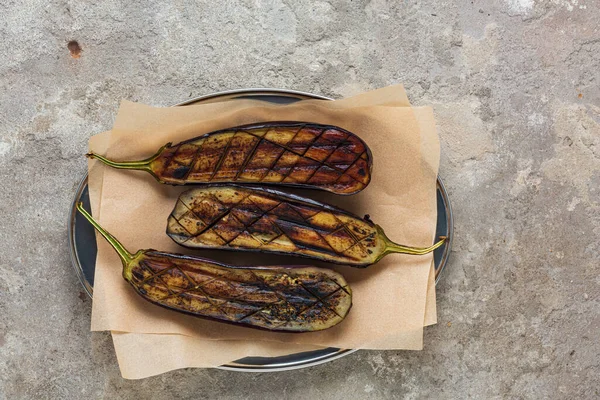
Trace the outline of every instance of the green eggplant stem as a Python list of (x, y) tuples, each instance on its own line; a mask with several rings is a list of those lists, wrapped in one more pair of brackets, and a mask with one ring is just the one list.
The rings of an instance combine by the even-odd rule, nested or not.
[(159, 157), (165, 148), (171, 145), (171, 143), (167, 143), (167, 144), (163, 146), (152, 156), (146, 159), (137, 161), (129, 161), (117, 162), (106, 158), (93, 152), (87, 153), (86, 156), (91, 159), (96, 159), (109, 166), (120, 169), (143, 170), (153, 173), (151, 169), (151, 164), (155, 159)]
[(104, 229), (99, 224), (83, 207), (83, 203), (79, 202), (76, 207), (77, 209), (92, 225), (109, 243), (115, 250), (118, 254), (123, 264), (124, 268), (124, 275), (138, 254), (133, 255), (127, 250), (124, 247), (115, 237)]
[(443, 245), (448, 238), (444, 236), (439, 237), (440, 240), (431, 246), (423, 248), (406, 246), (398, 244), (390, 240), (385, 234), (382, 228), (377, 225), (377, 229), (379, 232), (385, 243), (385, 248), (381, 255), (377, 261), (387, 254), (396, 253), (408, 254), (413, 255), (423, 255), (431, 252)]

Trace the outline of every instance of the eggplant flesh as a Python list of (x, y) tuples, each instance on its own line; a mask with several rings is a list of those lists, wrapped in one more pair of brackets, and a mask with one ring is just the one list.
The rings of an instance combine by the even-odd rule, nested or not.
[(346, 211), (309, 199), (265, 188), (228, 185), (213, 185), (186, 191), (180, 195), (167, 223), (167, 233), (176, 243), (190, 248), (244, 250), (277, 253), (300, 256), (358, 267), (365, 267), (375, 263), (389, 253), (401, 253), (419, 255), (428, 253), (443, 244), (444, 239), (429, 247), (421, 248), (405, 246), (394, 243), (386, 236), (382, 229), (367, 218), (363, 219)]
[(123, 264), (123, 276), (140, 296), (154, 304), (194, 316), (256, 328), (277, 331), (300, 332), (317, 331), (333, 327), (345, 318), (352, 306), (352, 292), (344, 278), (335, 271), (309, 266), (235, 267), (202, 258), (152, 250), (140, 250), (134, 254), (127, 251), (118, 240), (100, 226), (80, 204), (77, 208), (116, 250)]
[(368, 146), (356, 135), (336, 126), (302, 122), (269, 122), (235, 127), (206, 134), (175, 145), (166, 144), (153, 157), (138, 161), (114, 161), (91, 152), (87, 155), (115, 168), (149, 171), (160, 183), (176, 185), (206, 183), (248, 183), (291, 186), (326, 190), (337, 194), (348, 195), (357, 193), (366, 187), (371, 180), (372, 158)]
[(309, 266), (256, 268), (236, 268), (200, 258), (146, 250), (132, 267), (126, 278), (141, 296), (153, 303), (178, 311), (211, 319), (272, 330), (304, 332), (327, 329), (342, 321), (351, 307), (351, 290), (340, 275), (331, 271)]

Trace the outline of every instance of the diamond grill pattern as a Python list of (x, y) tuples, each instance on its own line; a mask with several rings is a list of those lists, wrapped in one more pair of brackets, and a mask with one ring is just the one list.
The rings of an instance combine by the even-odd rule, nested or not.
[(164, 253), (150, 251), (139, 265), (134, 267), (132, 284), (137, 287), (140, 293), (151, 300), (165, 306), (222, 320), (257, 325), (271, 329), (276, 329), (291, 322), (308, 324), (318, 319), (322, 321), (341, 317), (339, 313), (348, 311), (340, 308), (350, 295), (348, 289), (326, 274), (316, 271), (296, 273), (292, 271), (277, 270), (235, 269), (197, 260), (170, 257)]
[[(169, 223), (168, 233), (179, 243), (189, 247), (210, 247), (255, 249), (274, 252), (291, 252), (318, 258), (332, 258), (340, 260), (360, 260), (369, 255), (377, 236), (376, 230), (367, 222), (303, 203), (283, 200), (279, 197), (247, 189), (223, 187), (191, 190), (177, 205), (170, 218), (178, 222)], [(209, 210), (210, 215), (202, 215), (203, 210)], [(193, 219), (194, 215), (199, 219), (196, 223)]]
[(161, 175), (167, 178), (192, 182), (257, 182), (298, 184), (323, 186), (334, 191), (354, 193), (364, 188), (369, 181), (369, 155), (366, 145), (354, 135), (337, 128), (313, 124), (286, 123), (255, 127), (249, 127), (217, 132), (175, 146), (164, 161)]

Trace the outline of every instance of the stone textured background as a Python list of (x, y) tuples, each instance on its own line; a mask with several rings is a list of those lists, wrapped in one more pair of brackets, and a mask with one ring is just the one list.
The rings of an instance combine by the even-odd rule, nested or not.
[[(415, 1), (319, 1), (263, 0), (231, 2), (133, 1), (84, 2), (72, 0), (5, 0), (0, 3), (0, 337), (0, 399), (91, 398), (327, 398), (599, 398), (600, 387), (600, 2), (591, 0)], [(139, 381), (121, 379), (109, 334), (89, 332), (91, 303), (80, 287), (69, 260), (66, 223), (72, 196), (87, 164), (82, 156), (89, 136), (110, 128), (121, 98), (157, 105), (169, 105), (209, 92), (245, 87), (276, 87), (303, 90), (338, 98), (400, 82), (404, 83), (414, 105), (434, 105), (442, 143), (441, 175), (448, 188), (456, 219), (455, 243), (450, 262), (438, 287), (439, 325), (425, 329), (425, 351), (362, 351), (332, 363), (304, 370), (273, 374), (244, 374), (213, 370), (183, 370)], [(77, 59), (66, 46), (75, 39), (83, 49)]]

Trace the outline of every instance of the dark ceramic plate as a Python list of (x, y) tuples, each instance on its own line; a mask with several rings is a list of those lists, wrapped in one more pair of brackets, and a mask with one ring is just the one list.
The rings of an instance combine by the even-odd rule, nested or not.
[[(86, 292), (92, 298), (93, 290), (95, 266), (97, 247), (94, 229), (76, 210), (75, 205), (81, 201), (86, 209), (90, 211), (90, 202), (86, 174), (79, 186), (72, 205), (68, 226), (72, 260), (77, 274)], [(334, 360), (357, 350), (354, 349), (324, 348), (320, 350), (296, 353), (279, 357), (246, 357), (221, 366), (218, 368), (239, 371), (268, 372), (295, 369), (312, 366)], [(222, 92), (201, 97), (176, 105), (181, 106), (193, 104), (226, 101), (237, 99), (251, 99), (264, 101), (277, 104), (287, 104), (307, 99), (315, 99), (332, 100), (325, 97), (302, 92), (276, 89), (244, 89), (232, 91)], [(453, 236), (453, 221), (451, 208), (446, 191), (439, 177), (437, 183), (437, 225), (436, 236), (448, 236), (448, 241), (434, 252), (436, 284), (439, 280), (440, 274), (447, 262), (451, 247)]]

